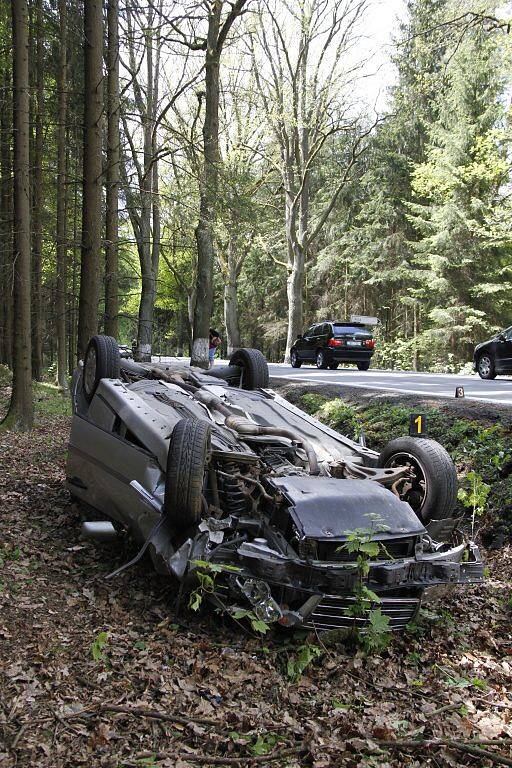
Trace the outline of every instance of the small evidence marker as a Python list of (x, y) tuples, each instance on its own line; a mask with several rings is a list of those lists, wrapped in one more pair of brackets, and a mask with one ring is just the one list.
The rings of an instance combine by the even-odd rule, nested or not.
[(427, 418), (425, 414), (412, 413), (410, 416), (409, 431), (409, 435), (415, 437), (422, 437), (427, 435)]
[(464, 387), (462, 386), (457, 386), (455, 390), (455, 398), (464, 398), (465, 396)]

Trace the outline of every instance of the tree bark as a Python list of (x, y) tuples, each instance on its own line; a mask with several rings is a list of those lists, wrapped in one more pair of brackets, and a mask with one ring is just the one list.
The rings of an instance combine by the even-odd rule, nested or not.
[(120, 181), (120, 130), (119, 126), (120, 114), (119, 81), (119, 36), (118, 23), (119, 5), (118, 0), (108, 0), (107, 18), (108, 32), (108, 43), (107, 60), (108, 82), (107, 117), (108, 122), (107, 141), (106, 204), (106, 253), (105, 276), (105, 333), (117, 339), (119, 330), (118, 267), (118, 232), (119, 222), (118, 201)]
[(3, 300), (1, 304), (2, 309), (1, 322), (1, 356), (0, 361), (12, 369), (13, 361), (13, 329), (12, 325), (13, 305), (13, 241), (12, 222), (13, 218), (12, 201), (13, 201), (11, 143), (11, 128), (9, 115), (12, 111), (11, 102), (9, 97), (10, 87), (10, 77), (7, 67), (3, 72), (2, 80), (4, 99), (0, 115), (0, 160), (1, 180), (0, 199), (1, 219), (0, 223), (1, 243), (0, 260), (2, 275), (2, 292)]
[(56, 292), (57, 368), (57, 379), (59, 387), (63, 390), (68, 389), (68, 382), (67, 373), (68, 369), (67, 352), (67, 319), (66, 315), (67, 305), (67, 226), (66, 184), (67, 178), (67, 148), (66, 144), (67, 132), (66, 128), (67, 116), (67, 0), (59, 0), (59, 19), (60, 23), (59, 38), (59, 60), (57, 77), (58, 99), (57, 160), (57, 279)]
[(209, 365), (209, 330), (213, 307), (213, 284), (215, 253), (213, 228), (214, 228), (220, 157), (219, 146), (219, 89), (220, 55), (218, 43), (222, 2), (214, 0), (209, 12), (205, 72), (205, 115), (203, 127), (204, 159), (202, 175), (200, 182), (200, 207), (199, 220), (195, 232), (198, 254), (196, 299), (194, 312), (193, 341), (191, 364), (207, 369)]
[(227, 354), (229, 358), (235, 350), (241, 346), (241, 337), (240, 333), (237, 292), (238, 274), (236, 253), (234, 251), (233, 237), (230, 237), (228, 244), (226, 270), (224, 288), (224, 318), (226, 330), (227, 344)]
[(12, 427), (23, 430), (30, 429), (33, 423), (33, 407), (31, 369), (32, 346), (31, 341), (31, 253), (30, 230), (29, 126), (29, 20), (26, 0), (11, 0), (13, 56), (13, 124), (14, 146), (14, 246), (15, 257), (14, 278), (14, 321), (15, 331), (14, 340), (13, 383), (11, 400), (6, 422)]
[(98, 308), (100, 296), (101, 203), (102, 188), (101, 123), (103, 105), (102, 90), (102, 51), (103, 41), (102, 4), (101, 0), (88, 0), (84, 4), (84, 145), (83, 168), (82, 234), (77, 356), (83, 358), (88, 341), (98, 331)]
[(43, 188), (43, 126), (44, 92), (43, 50), (44, 32), (42, 0), (37, 0), (35, 9), (36, 13), (35, 26), (36, 45), (35, 66), (36, 82), (35, 127), (33, 171), (33, 189), (32, 198), (33, 204), (32, 227), (32, 374), (34, 379), (38, 381), (42, 379), (42, 334), (43, 324), (42, 301), (42, 212)]

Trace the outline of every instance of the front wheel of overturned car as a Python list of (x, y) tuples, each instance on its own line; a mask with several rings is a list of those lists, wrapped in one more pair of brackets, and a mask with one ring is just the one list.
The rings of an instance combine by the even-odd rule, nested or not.
[(292, 349), (290, 355), (290, 362), (292, 367), (295, 368), (300, 368), (302, 363), (303, 362), (299, 360), (296, 350)]
[(178, 530), (183, 530), (199, 523), (202, 511), (204, 478), (211, 449), (211, 426), (207, 421), (183, 418), (175, 426), (172, 433), (169, 448), (166, 471), (164, 508), (173, 526)]
[(260, 350), (248, 348), (240, 348), (234, 352), (230, 359), (229, 364), (235, 366), (239, 366), (241, 370), (240, 388), (248, 390), (263, 388), (269, 387), (269, 372), (267, 360)]
[(85, 396), (88, 402), (91, 402), (100, 381), (104, 378), (119, 378), (120, 374), (120, 360), (119, 347), (117, 341), (113, 337), (104, 335), (94, 335), (89, 342), (84, 357), (82, 377), (82, 385)]
[(395, 487), (401, 499), (409, 504), (422, 522), (426, 524), (434, 519), (438, 520), (454, 517), (457, 495), (457, 476), (454, 463), (444, 448), (434, 440), (411, 437), (402, 437), (390, 441), (379, 455), (378, 466), (387, 468), (403, 466), (410, 466), (411, 476), (403, 478), (396, 483)]

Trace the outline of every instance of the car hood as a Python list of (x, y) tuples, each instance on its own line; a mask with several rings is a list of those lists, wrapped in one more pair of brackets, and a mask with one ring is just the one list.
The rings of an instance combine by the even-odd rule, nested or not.
[(400, 500), (389, 490), (371, 480), (343, 479), (328, 477), (300, 476), (286, 476), (278, 478), (273, 478), (269, 481), (283, 494), (290, 504), (290, 514), (301, 537), (322, 541), (338, 539), (345, 540), (352, 530), (361, 529), (371, 531), (373, 540), (385, 540), (426, 533), (425, 529), (408, 503)]

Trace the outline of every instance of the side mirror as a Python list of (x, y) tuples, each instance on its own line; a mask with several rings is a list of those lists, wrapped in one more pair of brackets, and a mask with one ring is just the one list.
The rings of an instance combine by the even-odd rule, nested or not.
[(498, 340), (501, 342), (505, 342), (507, 339), (506, 340), (506, 335), (504, 333), (500, 333), (498, 336)]
[(302, 334), (298, 334), (296, 338), (296, 340), (300, 340), (304, 337), (303, 336)]

